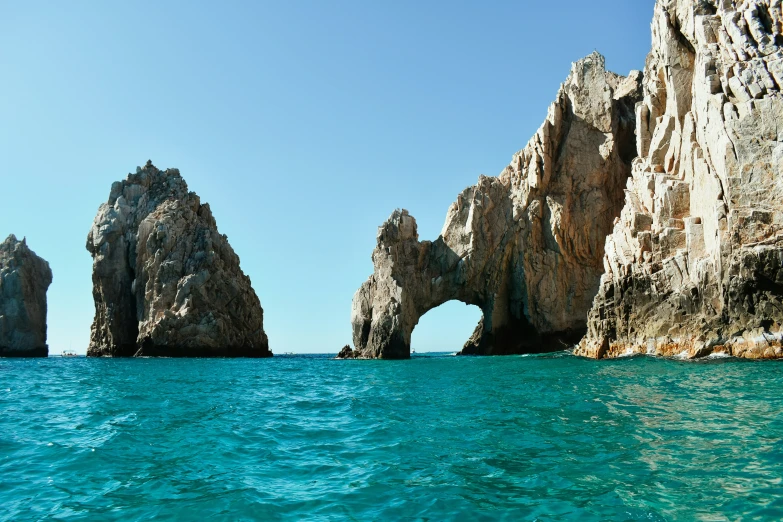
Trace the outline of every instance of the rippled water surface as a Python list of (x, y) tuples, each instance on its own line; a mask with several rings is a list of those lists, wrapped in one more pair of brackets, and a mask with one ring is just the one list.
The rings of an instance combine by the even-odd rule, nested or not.
[(783, 363), (720, 360), (698, 363), (646, 358), (596, 362), (558, 354), (549, 356), (476, 358), (418, 356), (409, 361), (337, 361), (321, 356), (278, 357), (268, 360), (86, 359), (0, 360), (0, 520), (80, 519), (103, 520), (308, 520), (522, 520), (719, 520), (783, 518), (783, 401)]

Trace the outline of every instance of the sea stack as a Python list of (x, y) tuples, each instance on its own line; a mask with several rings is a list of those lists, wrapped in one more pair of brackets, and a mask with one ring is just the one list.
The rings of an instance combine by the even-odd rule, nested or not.
[(11, 234), (4, 242), (0, 243), (0, 357), (48, 357), (47, 334), (47, 291), (53, 278), (49, 264), (28, 248), (25, 238), (20, 241)]
[(783, 356), (783, 176), (781, 172), (783, 153), (783, 19), (780, 1), (730, 1), (659, 0), (652, 25), (652, 49), (646, 61), (643, 102), (637, 108), (637, 130), (639, 157), (635, 160), (621, 215), (606, 243), (605, 273), (589, 317), (589, 332), (575, 352), (598, 359), (640, 353), (698, 358), (716, 352), (746, 358), (775, 358)]
[(628, 78), (606, 71), (604, 57), (596, 52), (573, 64), (571, 73), (562, 85), (543, 125), (498, 177), (480, 177), (477, 184), (464, 190), (449, 208), (441, 236), (434, 241), (419, 241), (415, 219), (406, 210), (396, 210), (380, 228), (373, 254), (374, 274), (357, 290), (352, 303), (353, 352), (342, 356), (392, 359), (409, 358), (412, 331), (424, 313), (453, 299), (482, 308), (483, 315), (474, 333), (462, 349), (463, 354), (516, 354), (560, 349), (579, 340), (586, 330), (586, 318), (601, 277), (604, 242), (623, 206), (623, 193), (636, 152), (634, 105), (641, 99), (642, 73), (633, 70)]
[(144, 167), (112, 186), (108, 202), (101, 205), (85, 245), (93, 257), (93, 293), (96, 311), (87, 356), (266, 357), (272, 356), (263, 327), (263, 310), (247, 276), (241, 271), (239, 258), (229, 244), (226, 236), (219, 233), (208, 204), (202, 203), (197, 195), (190, 191), (177, 169), (158, 170), (149, 160)]

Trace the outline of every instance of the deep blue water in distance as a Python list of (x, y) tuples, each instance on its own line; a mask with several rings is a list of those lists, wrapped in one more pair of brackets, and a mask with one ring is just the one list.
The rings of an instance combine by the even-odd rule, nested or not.
[(472, 358), (420, 355), (409, 361), (336, 361), (324, 356), (280, 356), (266, 360), (150, 359), (0, 359), (0, 520), (576, 520), (773, 520), (783, 518), (783, 402), (783, 363), (722, 360), (687, 362), (646, 357), (596, 362), (561, 353), (542, 356)]

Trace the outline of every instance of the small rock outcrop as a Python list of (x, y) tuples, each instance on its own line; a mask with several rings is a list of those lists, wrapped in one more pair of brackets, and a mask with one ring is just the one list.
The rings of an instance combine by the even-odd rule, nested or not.
[(633, 71), (627, 79), (605, 70), (604, 57), (595, 53), (573, 64), (571, 72), (550, 108), (545, 122), (523, 150), (514, 155), (511, 164), (497, 177), (480, 176), (478, 184), (463, 191), (449, 209), (441, 236), (434, 241), (419, 241), (415, 219), (404, 210), (395, 211), (380, 228), (372, 257), (375, 271), (354, 295), (352, 310), (353, 343), (360, 358), (409, 358), (411, 334), (421, 315), (447, 301), (456, 300), (482, 308), (483, 316), (462, 354), (505, 354), (547, 351), (578, 341), (585, 331), (587, 315), (601, 276), (604, 241), (623, 205), (623, 191), (636, 153), (634, 105), (641, 99), (641, 72)]
[(348, 345), (345, 345), (338, 354), (336, 358), (339, 359), (351, 359), (358, 358), (359, 354), (355, 351)]
[(605, 273), (589, 317), (589, 331), (574, 353), (597, 358), (643, 353), (697, 358), (715, 352), (750, 358), (783, 357), (783, 176), (781, 172), (783, 153), (783, 19), (779, 0), (658, 0), (652, 25), (652, 49), (646, 62), (643, 103), (637, 106), (638, 157), (634, 162), (621, 215), (605, 245)]
[(47, 334), (47, 291), (53, 278), (49, 264), (29, 249), (25, 239), (19, 242), (14, 235), (10, 235), (4, 242), (0, 243), (0, 357), (48, 357)]
[(124, 181), (114, 183), (107, 203), (101, 205), (85, 245), (93, 257), (93, 292), (96, 310), (87, 356), (185, 356), (264, 357), (272, 356), (263, 327), (263, 311), (249, 279), (241, 270), (239, 259), (229, 244), (226, 236), (219, 233), (208, 204), (202, 204), (198, 196), (190, 191), (177, 169), (158, 170), (150, 161)]

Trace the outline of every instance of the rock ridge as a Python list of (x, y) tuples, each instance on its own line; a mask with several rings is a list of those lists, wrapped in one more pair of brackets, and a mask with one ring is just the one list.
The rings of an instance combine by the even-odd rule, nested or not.
[(29, 249), (25, 237), (20, 241), (12, 234), (0, 244), (0, 357), (48, 357), (47, 332), (47, 291), (53, 279), (52, 272), (48, 263)]
[(140, 356), (267, 357), (272, 355), (263, 326), (263, 310), (249, 279), (241, 270), (239, 258), (229, 244), (226, 236), (219, 233), (209, 206), (188, 188), (178, 169), (158, 170), (149, 160), (144, 167), (112, 186), (108, 202), (101, 205), (87, 239), (87, 249), (93, 257), (93, 293), (96, 309), (87, 356)]
[(644, 99), (636, 108), (638, 152), (626, 191), (624, 208), (605, 244), (605, 272), (589, 315), (588, 332), (574, 353), (599, 359), (640, 353), (694, 358), (716, 353), (749, 358), (777, 358), (783, 356), (783, 221), (781, 161), (783, 154), (783, 103), (783, 19), (780, 1), (754, 0), (658, 0), (652, 24), (652, 48), (645, 66)]
[(373, 256), (374, 273), (356, 292), (352, 305), (353, 352), (342, 352), (343, 357), (398, 359), (410, 357), (411, 334), (420, 317), (429, 310), (453, 299), (482, 308), (482, 319), (461, 353), (482, 355), (524, 353), (560, 349), (579, 340), (586, 330), (586, 315), (597, 289), (601, 273), (604, 241), (622, 207), (624, 189), (636, 151), (634, 106), (641, 98), (642, 73), (634, 70), (627, 78), (606, 71), (604, 58), (596, 52), (573, 64), (571, 72), (548, 111), (547, 118), (523, 150), (519, 151), (498, 177), (481, 176), (477, 184), (464, 190), (449, 208), (442, 233), (435, 241), (419, 241), (416, 220), (405, 210), (396, 210), (379, 229)]

